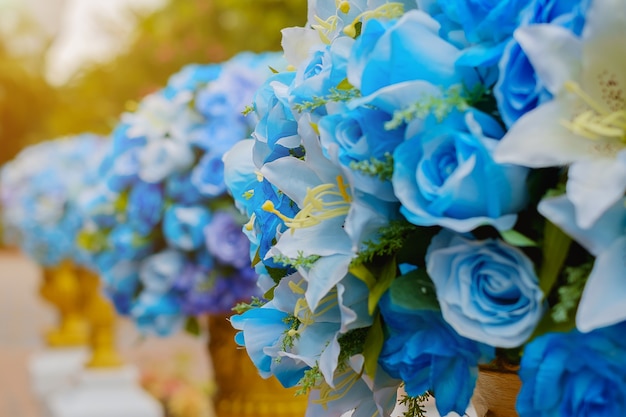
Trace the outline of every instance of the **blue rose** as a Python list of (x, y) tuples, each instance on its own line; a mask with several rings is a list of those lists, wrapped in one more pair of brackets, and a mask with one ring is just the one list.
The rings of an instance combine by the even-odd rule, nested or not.
[[(453, 411), (462, 415), (468, 407), (476, 382), (479, 363), (487, 363), (495, 357), (495, 349), (460, 336), (445, 322), (438, 311), (414, 309), (408, 306), (394, 303), (389, 292), (381, 298), (379, 306), (388, 331), (378, 363), (392, 376), (403, 380), (406, 392), (412, 396), (420, 395), (428, 390), (432, 390), (437, 400), (436, 404), (440, 415), (444, 416)], [(405, 292), (404, 296), (410, 296), (411, 292)]]
[(168, 208), (164, 214), (163, 227), (164, 237), (170, 246), (187, 251), (191, 251), (200, 247), (204, 241), (203, 229), (211, 221), (211, 215), (208, 209), (202, 206), (189, 206), (173, 205)]
[(296, 74), (288, 71), (276, 74), (268, 78), (266, 82), (259, 88), (254, 99), (254, 106), (259, 119), (254, 129), (253, 136), (256, 140), (254, 152), (254, 161), (257, 166), (289, 154), (289, 149), (300, 147), (300, 138), (298, 134), (298, 125), (290, 106), (288, 90), (289, 86), (293, 81)]
[[(389, 114), (379, 110), (363, 106), (352, 110), (326, 116), (319, 121), (320, 140), (325, 153), (332, 160), (331, 154), (337, 153), (338, 162), (346, 168), (353, 169), (353, 164), (374, 159), (385, 162), (386, 154), (391, 155), (395, 149), (404, 139), (404, 130), (400, 129), (389, 130), (385, 129), (385, 124), (390, 118)], [(383, 181), (378, 175), (377, 177), (354, 169), (352, 183), (355, 188), (388, 201), (396, 201), (390, 181)]]
[(427, 128), (396, 148), (394, 155), (394, 169), (392, 181), (396, 195), (402, 204), (401, 212), (412, 223), (422, 226), (439, 225), (460, 232), (469, 231), (481, 225), (490, 224), (500, 229), (509, 229), (515, 222), (517, 212), (523, 208), (526, 202), (526, 190), (525, 181), (528, 170), (517, 166), (496, 164), (492, 157), (492, 151), (503, 131), (493, 119), (477, 111), (470, 111), (462, 117), (454, 114), (443, 123)]
[(500, 63), (500, 77), (494, 89), (494, 94), (496, 98), (500, 115), (508, 128), (525, 114), (544, 102), (549, 100), (552, 96), (538, 79), (537, 75), (531, 63), (521, 47), (516, 41), (511, 41), (505, 50)]
[(445, 229), (432, 239), (426, 255), (427, 271), (433, 281), (444, 318), (460, 335), (492, 346), (510, 348), (522, 345), (532, 333), (545, 310), (544, 295), (539, 287), (533, 263), (522, 251), (499, 240), (491, 239), (483, 241), (469, 240)]
[(127, 208), (127, 219), (129, 224), (136, 228), (137, 232), (144, 236), (150, 233), (159, 222), (161, 220), (164, 202), (164, 196), (163, 187), (158, 184), (151, 184), (143, 182), (138, 182), (131, 190), (129, 194)]
[(168, 292), (175, 282), (177, 278), (183, 271), (187, 263), (187, 259), (183, 253), (177, 250), (172, 249), (168, 249), (150, 256), (146, 258), (141, 266), (139, 273), (140, 278), (146, 290), (155, 293), (164, 293)]
[(475, 66), (490, 66), (496, 64), (500, 57), (505, 46), (520, 23), (520, 16), (529, 3), (527, 0), (503, 0), (499, 1), (487, 0), (435, 0), (436, 4), (431, 1), (427, 11), (432, 14), (442, 26), (442, 36), (453, 41), (458, 44), (463, 44), (468, 47), (464, 52), (462, 57), (463, 63)]
[(457, 47), (440, 37), (437, 32), (439, 24), (422, 11), (413, 10), (403, 15), (399, 20), (390, 23), (372, 19), (366, 22), (361, 34), (354, 44), (348, 66), (348, 78), (351, 84), (360, 89), (363, 95), (368, 95), (383, 87), (406, 81), (423, 80), (446, 89), (452, 85), (461, 84), (471, 89), (479, 80), (476, 71), (470, 68), (456, 66), (456, 61), (460, 55), (460, 51)]
[[(536, 74), (531, 62), (518, 42), (514, 39), (509, 42), (499, 63), (499, 78), (494, 91), (500, 113), (505, 124), (509, 127), (525, 114), (552, 97)], [(553, 24), (565, 27), (577, 34), (581, 34), (585, 19), (585, 13), (590, 0), (535, 0), (527, 7), (522, 16), (522, 26), (545, 23)]]
[(167, 336), (172, 334), (182, 326), (184, 318), (181, 311), (179, 304), (175, 296), (171, 294), (157, 294), (147, 291), (143, 291), (139, 296), (133, 305), (130, 312), (140, 332), (144, 334), (163, 336)]
[(291, 93), (294, 103), (300, 103), (313, 101), (314, 97), (323, 97), (329, 94), (330, 88), (336, 88), (347, 76), (347, 63), (350, 50), (354, 42), (353, 38), (345, 37), (339, 37), (323, 49), (315, 51), (310, 56), (308, 61), (300, 66), (295, 77)]
[(519, 373), (522, 383), (516, 406), (520, 417), (569, 417), (604, 416), (609, 417), (626, 415), (626, 358), (623, 354), (626, 350), (626, 321), (616, 325), (599, 329), (588, 333), (581, 333), (575, 330), (569, 333), (551, 333), (540, 337), (525, 345)]

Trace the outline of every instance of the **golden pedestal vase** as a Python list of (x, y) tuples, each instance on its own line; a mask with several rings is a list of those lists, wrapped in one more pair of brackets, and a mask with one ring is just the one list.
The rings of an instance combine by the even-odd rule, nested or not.
[(85, 268), (79, 267), (67, 260), (54, 267), (44, 269), (43, 282), (40, 288), (40, 293), (42, 297), (53, 305), (58, 313), (58, 325), (54, 328), (47, 331), (45, 337), (48, 346), (55, 348), (77, 347), (88, 345), (90, 349), (90, 358), (86, 364), (87, 368), (113, 368), (122, 366), (123, 362), (117, 352), (115, 345), (115, 330), (116, 316), (113, 306), (102, 295), (99, 288), (100, 284), (98, 276)]
[(88, 323), (83, 314), (84, 304), (84, 289), (73, 263), (67, 260), (54, 267), (43, 268), (43, 281), (40, 287), (40, 296), (53, 305), (58, 313), (58, 322), (57, 326), (45, 332), (45, 341), (49, 347), (74, 347), (83, 346), (87, 343), (89, 335)]
[(304, 417), (307, 403), (307, 396), (295, 396), (295, 389), (286, 389), (275, 378), (263, 379), (243, 348), (237, 346), (234, 340), (236, 332), (229, 323), (226, 316), (209, 316), (209, 332), (210, 336), (209, 349), (214, 371), (214, 376), (217, 387), (217, 391), (214, 397), (215, 408), (217, 417)]

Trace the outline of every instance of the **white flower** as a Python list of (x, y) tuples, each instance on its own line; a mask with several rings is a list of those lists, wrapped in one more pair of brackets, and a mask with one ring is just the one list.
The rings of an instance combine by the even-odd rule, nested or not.
[(569, 175), (566, 192), (576, 209), (576, 222), (580, 227), (588, 228), (610, 207), (623, 196), (626, 188), (626, 78), (626, 8), (622, 0), (595, 0), (589, 10), (582, 40), (563, 28), (551, 25), (537, 25), (517, 29), (515, 36), (527, 54), (541, 79), (556, 98), (525, 115), (516, 123), (502, 140), (495, 154), (497, 162), (518, 164), (530, 167), (569, 166)]

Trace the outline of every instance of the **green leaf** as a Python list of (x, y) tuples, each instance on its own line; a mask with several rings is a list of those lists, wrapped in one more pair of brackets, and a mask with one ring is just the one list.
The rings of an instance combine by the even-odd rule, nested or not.
[(392, 284), (396, 276), (396, 264), (393, 258), (390, 261), (386, 262), (379, 268), (373, 272), (363, 264), (354, 265), (350, 268), (349, 272), (366, 284), (369, 290), (368, 307), (368, 311), (370, 315), (373, 315), (380, 299)]
[(364, 363), (364, 367), (365, 373), (373, 379), (375, 378), (378, 363), (378, 359), (384, 343), (384, 335), (381, 321), (380, 314), (376, 314), (375, 318), (366, 338), (363, 349)]
[(368, 311), (370, 315), (373, 315), (380, 299), (385, 292), (389, 289), (396, 277), (396, 264), (394, 258), (392, 260), (384, 264), (380, 271), (378, 280), (370, 290), (368, 301)]
[(546, 297), (553, 287), (562, 268), (570, 247), (572, 239), (553, 223), (546, 221), (544, 228), (543, 260), (539, 274), (540, 287)]
[(394, 304), (407, 309), (414, 310), (439, 310), (440, 308), (436, 294), (435, 286), (424, 268), (418, 268), (396, 279), (392, 284), (390, 288), (390, 296)]
[(185, 325), (185, 331), (190, 334), (197, 336), (200, 335), (200, 330), (201, 330), (197, 317), (193, 316), (191, 316), (187, 318)]
[(505, 231), (499, 233), (504, 240), (504, 241), (511, 245), (519, 247), (535, 247), (539, 245), (536, 242), (513, 229)]
[(266, 271), (267, 269), (268, 274), (277, 285), (286, 275), (286, 269), (278, 268), (274, 268), (266, 266)]
[(376, 284), (376, 279), (372, 273), (362, 264), (357, 264), (359, 265), (354, 265), (350, 267), (349, 272), (357, 278), (364, 282), (370, 290)]

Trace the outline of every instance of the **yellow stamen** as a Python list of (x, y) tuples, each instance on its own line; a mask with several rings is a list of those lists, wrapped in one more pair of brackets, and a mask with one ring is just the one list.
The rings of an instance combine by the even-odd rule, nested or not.
[(359, 379), (358, 375), (354, 373), (351, 376), (346, 374), (351, 371), (348, 370), (343, 372), (343, 375), (338, 375), (338, 381), (335, 385), (335, 388), (330, 387), (327, 383), (322, 383), (320, 390), (320, 397), (316, 400), (312, 400), (313, 403), (320, 404), (325, 410), (329, 402), (338, 400), (345, 396)]
[(326, 44), (330, 44), (331, 42), (329, 35), (336, 30), (339, 20), (338, 16), (334, 15), (325, 20), (323, 20), (317, 16), (314, 16), (315, 21), (319, 24), (311, 25), (313, 29), (317, 30), (319, 35), (322, 42)]
[(346, 14), (350, 11), (350, 7), (351, 7), (349, 2), (344, 0), (340, 2), (337, 8), (343, 13)]
[[(307, 193), (302, 204), (301, 210), (292, 219), (279, 212), (271, 201), (267, 201), (262, 205), (262, 209), (278, 216), (293, 233), (295, 229), (315, 226), (325, 220), (347, 215), (350, 209), (350, 205), (352, 201), (342, 176), (337, 176), (337, 184), (322, 184), (312, 188), (307, 188)], [(335, 187), (339, 191), (332, 191)]]
[(253, 213), (252, 214), (249, 221), (244, 225), (244, 228), (249, 231), (252, 231), (254, 227), (254, 223), (256, 219), (256, 215), (257, 214)]
[(390, 19), (399, 17), (404, 14), (404, 4), (397, 2), (391, 2), (382, 5), (373, 10), (366, 11), (358, 15), (350, 24), (345, 26), (343, 31), (347, 36), (356, 37), (356, 25), (359, 21), (363, 20), (363, 21), (374, 18), (383, 18)]
[(592, 140), (609, 139), (619, 139), (621, 142), (626, 143), (626, 109), (614, 111), (609, 111), (585, 92), (582, 89), (578, 84), (572, 81), (567, 81), (564, 85), (565, 89), (579, 97), (589, 109), (577, 115), (571, 121), (562, 119), (561, 124), (569, 130), (576, 134)]

